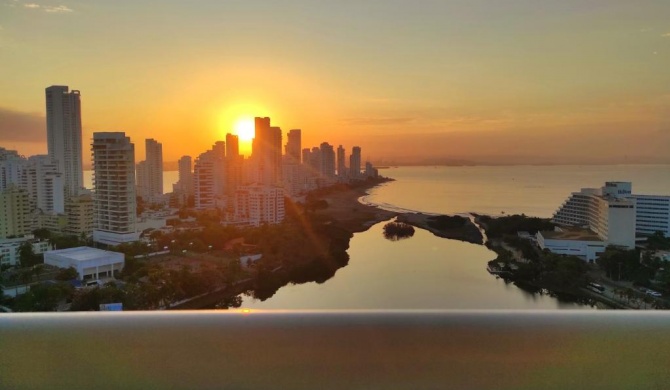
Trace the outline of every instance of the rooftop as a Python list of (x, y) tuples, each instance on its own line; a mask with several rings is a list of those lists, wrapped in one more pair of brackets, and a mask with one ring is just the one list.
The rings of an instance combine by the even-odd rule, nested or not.
[(561, 240), (568, 240), (591, 241), (603, 241), (597, 234), (588, 229), (581, 228), (575, 227), (561, 227), (561, 229), (556, 231), (541, 231), (542, 236), (546, 239)]
[(65, 256), (74, 260), (79, 261), (84, 261), (101, 258), (106, 258), (110, 256), (110, 254), (120, 254), (120, 252), (107, 251), (99, 249), (88, 247), (78, 247), (74, 248), (70, 248), (51, 251), (47, 253), (52, 254)]

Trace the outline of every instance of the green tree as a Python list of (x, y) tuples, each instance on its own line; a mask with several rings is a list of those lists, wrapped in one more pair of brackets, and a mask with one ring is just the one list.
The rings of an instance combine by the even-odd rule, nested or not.
[(35, 238), (43, 240), (48, 240), (50, 239), (52, 234), (51, 234), (50, 230), (43, 228), (39, 229), (37, 229), (32, 232), (35, 237)]
[(670, 237), (666, 238), (663, 232), (657, 231), (647, 238), (647, 248), (651, 250), (670, 250)]
[(53, 311), (57, 309), (59, 303), (64, 301), (67, 297), (73, 294), (73, 287), (66, 283), (40, 284), (32, 286), (28, 292), (15, 298), (14, 310), (23, 312), (44, 311)]
[(22, 267), (31, 267), (35, 265), (40, 263), (41, 256), (35, 254), (33, 248), (32, 243), (25, 241), (19, 248), (19, 260)]
[(72, 267), (70, 267), (65, 269), (61, 269), (55, 277), (56, 280), (67, 281), (75, 279), (78, 279), (79, 275), (76, 269)]

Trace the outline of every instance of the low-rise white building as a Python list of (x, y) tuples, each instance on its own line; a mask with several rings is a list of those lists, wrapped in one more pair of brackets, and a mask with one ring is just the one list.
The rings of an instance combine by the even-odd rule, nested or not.
[(600, 238), (597, 234), (587, 229), (559, 227), (554, 231), (537, 232), (536, 236), (537, 244), (542, 249), (546, 249), (557, 254), (576, 256), (590, 262), (595, 261), (601, 253), (605, 251), (607, 243)]
[(115, 272), (119, 272), (123, 269), (125, 262), (123, 253), (102, 250), (89, 247), (78, 247), (52, 251), (45, 253), (44, 260), (45, 264), (67, 269), (71, 267), (76, 269), (81, 280), (106, 278), (114, 276)]
[(27, 235), (23, 237), (7, 239), (0, 239), (0, 264), (13, 266), (20, 263), (19, 248), (26, 242), (31, 242), (34, 254), (41, 254), (51, 250), (52, 248), (51, 244), (46, 240), (35, 239), (33, 235)]

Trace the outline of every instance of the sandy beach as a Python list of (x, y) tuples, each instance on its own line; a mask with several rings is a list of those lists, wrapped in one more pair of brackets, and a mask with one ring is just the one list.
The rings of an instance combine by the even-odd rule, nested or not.
[(477, 227), (467, 217), (463, 227), (454, 229), (438, 229), (430, 226), (429, 222), (436, 215), (420, 213), (388, 211), (375, 206), (361, 203), (358, 199), (368, 194), (370, 189), (385, 182), (373, 182), (368, 185), (356, 188), (350, 188), (330, 193), (321, 197), (328, 202), (328, 208), (316, 212), (343, 227), (352, 233), (365, 231), (374, 224), (391, 219), (395, 217), (401, 222), (429, 231), (439, 237), (464, 241), (478, 244), (482, 244), (482, 237)]

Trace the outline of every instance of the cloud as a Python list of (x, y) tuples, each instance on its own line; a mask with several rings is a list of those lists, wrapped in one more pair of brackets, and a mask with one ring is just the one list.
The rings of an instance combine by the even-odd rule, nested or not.
[(411, 122), (415, 120), (415, 118), (407, 117), (396, 117), (374, 118), (362, 118), (345, 118), (342, 122), (348, 125), (357, 126), (380, 126), (397, 125), (406, 124)]
[(48, 6), (50, 7), (44, 6), (44, 10), (49, 13), (68, 13), (73, 12), (73, 10), (64, 5), (61, 5), (57, 6)]
[(663, 37), (670, 38), (670, 32), (666, 33), (661, 35)]
[(0, 145), (9, 142), (46, 142), (46, 120), (44, 115), (35, 113), (30, 113), (22, 112), (0, 107)]
[(26, 8), (33, 9), (40, 9), (48, 13), (69, 13), (74, 11), (70, 8), (64, 5), (53, 6), (39, 5), (41, 4), (31, 3), (28, 3), (24, 4), (25, 9)]

